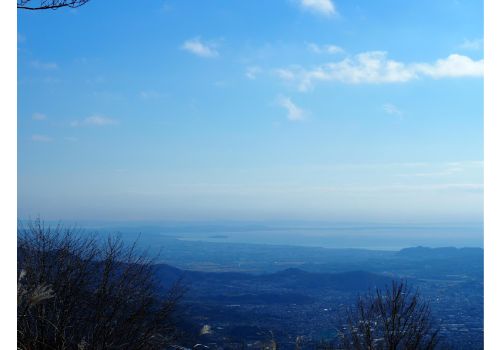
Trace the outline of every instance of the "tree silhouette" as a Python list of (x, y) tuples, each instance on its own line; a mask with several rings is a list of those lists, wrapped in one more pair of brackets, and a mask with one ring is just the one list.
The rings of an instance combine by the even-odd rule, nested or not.
[(17, 8), (27, 10), (45, 10), (50, 9), (54, 10), (60, 8), (66, 7), (75, 8), (79, 7), (85, 4), (91, 0), (17, 0)]
[(111, 236), (103, 241), (72, 228), (56, 227), (46, 227), (38, 220), (18, 229), (18, 349), (150, 349), (163, 348), (176, 338), (176, 309), (184, 291), (179, 282), (174, 284), (169, 291), (161, 291), (157, 286), (154, 270), (155, 266), (145, 253), (138, 254), (134, 245), (126, 246), (121, 239)]
[(433, 323), (429, 304), (422, 299), (418, 291), (412, 291), (406, 283), (393, 281), (392, 286), (386, 287), (384, 291), (377, 289), (374, 294), (370, 294), (359, 298), (355, 307), (348, 310), (343, 324), (339, 327), (340, 345), (343, 349), (350, 349), (363, 350), (368, 349), (407, 350), (434, 349), (438, 342), (438, 329)]

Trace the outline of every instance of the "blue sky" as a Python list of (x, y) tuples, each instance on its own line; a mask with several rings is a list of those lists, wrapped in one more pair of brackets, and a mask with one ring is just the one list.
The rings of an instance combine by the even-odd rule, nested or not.
[(483, 7), (481, 1), (346, 1), (310, 0), (256, 1), (133, 1), (116, 3), (100, 0), (93, 0), (79, 9), (18, 13), (18, 214), (21, 218), (40, 216), (48, 220), (314, 220), (341, 222), (483, 222)]

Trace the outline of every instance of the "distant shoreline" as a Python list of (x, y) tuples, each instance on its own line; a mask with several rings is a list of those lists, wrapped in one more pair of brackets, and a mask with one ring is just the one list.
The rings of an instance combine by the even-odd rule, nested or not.
[[(320, 223), (316, 226), (311, 223), (307, 225), (286, 223), (279, 225), (272, 222), (265, 223), (235, 222), (218, 224), (214, 222), (202, 224), (198, 222), (172, 224), (164, 224), (148, 222), (94, 224), (74, 224), (59, 222), (59, 224), (75, 227), (79, 227), (89, 232), (97, 232), (118, 233), (122, 235), (138, 238), (142, 241), (150, 241), (154, 237), (162, 239), (177, 239), (181, 241), (196, 241), (217, 244), (247, 244), (304, 247), (318, 247), (330, 249), (358, 249), (378, 251), (396, 251), (410, 247), (424, 246), (433, 248), (450, 247), (471, 247), (484, 248), (482, 223), (471, 224), (439, 225), (424, 224), (420, 225), (382, 224), (329, 224)], [(46, 220), (45, 225), (58, 225)]]

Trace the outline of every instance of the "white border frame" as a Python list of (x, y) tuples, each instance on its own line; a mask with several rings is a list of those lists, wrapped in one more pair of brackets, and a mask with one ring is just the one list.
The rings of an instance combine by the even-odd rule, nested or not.
[(500, 163), (499, 159), (500, 141), (500, 124), (499, 120), (500, 114), (500, 100), (499, 83), (500, 77), (498, 65), (500, 64), (500, 47), (498, 39), (499, 29), (498, 20), (500, 13), (498, 0), (485, 0), (485, 26), (484, 35), (485, 53), (484, 66), (485, 70), (484, 83), (484, 109), (485, 113), (484, 120), (484, 225), (484, 251), (485, 255), (484, 286), (484, 315), (485, 349), (500, 349), (499, 333), (500, 297), (500, 274), (498, 266), (500, 251), (500, 233), (499, 226), (500, 209), (498, 205), (498, 199), (500, 195)]
[[(0, 75), (2, 118), (2, 126), (0, 130), (0, 159), (2, 163), (2, 169), (0, 173), (0, 191), (1, 199), (0, 216), (2, 227), (1, 241), (3, 250), (1, 254), (0, 266), (4, 283), (0, 296), (2, 314), (0, 326), (2, 331), (1, 347), (8, 349), (16, 347), (17, 324), (14, 320), (17, 309), (14, 300), (17, 276), (16, 269), (16, 254), (17, 210), (17, 117), (17, 44), (17, 10), (12, 1), (0, 1), (0, 41), (4, 48), (1, 58)], [(485, 199), (484, 207), (485, 223), (484, 229), (485, 265), (485, 305), (484, 309), (485, 349), (500, 349), (500, 333), (498, 325), (500, 310), (500, 272), (497, 270), (500, 252), (500, 209), (497, 205), (500, 194), (500, 107), (500, 88), (499, 83), (500, 47), (498, 40), (500, 11), (499, 0), (485, 0), (485, 62), (484, 124), (485, 166), (484, 170), (485, 189), (484, 193)]]

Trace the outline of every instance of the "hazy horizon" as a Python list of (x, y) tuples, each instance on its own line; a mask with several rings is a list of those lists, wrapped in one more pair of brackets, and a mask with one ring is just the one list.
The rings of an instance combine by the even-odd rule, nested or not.
[(346, 249), (393, 250), (421, 246), (433, 248), (450, 247), (463, 248), (474, 247), (483, 248), (483, 236), (484, 232), (482, 223), (429, 223), (425, 224), (413, 223), (342, 223), (310, 221), (167, 221), (52, 221), (44, 220), (42, 224), (54, 227), (60, 224), (66, 227), (73, 227), (79, 229), (83, 229), (89, 233), (110, 234), (118, 234), (133, 240), (140, 238), (146, 246), (151, 239), (163, 237), (168, 240), (163, 243), (169, 245), (168, 239), (173, 239), (217, 243), (232, 243), (284, 245)]

